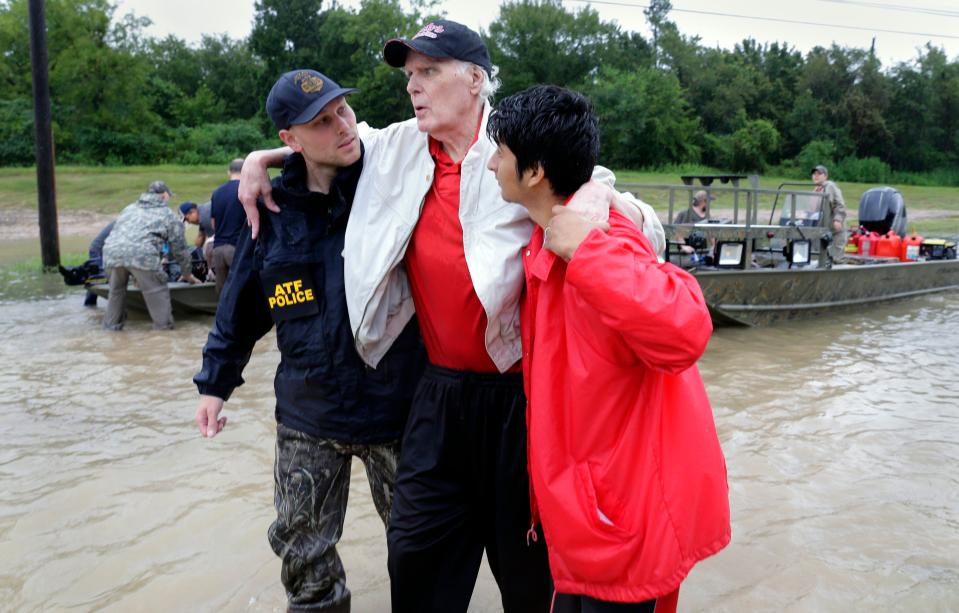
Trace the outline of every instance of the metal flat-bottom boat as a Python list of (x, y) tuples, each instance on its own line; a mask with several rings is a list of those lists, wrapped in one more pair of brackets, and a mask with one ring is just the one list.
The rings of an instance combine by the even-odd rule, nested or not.
[(715, 325), (767, 325), (780, 321), (818, 316), (833, 310), (847, 309), (872, 303), (910, 297), (930, 293), (959, 289), (959, 260), (939, 260), (910, 263), (842, 264), (826, 268), (721, 270), (692, 269), (700, 284)]
[[(217, 297), (214, 283), (205, 283), (194, 285), (181, 282), (170, 282), (169, 286), (173, 313), (183, 315), (202, 313), (209, 314), (215, 314), (217, 305)], [(139, 288), (131, 284), (127, 287), (126, 306), (132, 309), (146, 311), (146, 306)], [(105, 298), (109, 297), (109, 286), (105, 284), (89, 285), (89, 289), (99, 296)]]
[[(758, 178), (751, 178), (752, 188), (739, 188), (737, 175), (683, 177), (684, 185), (622, 185), (640, 195), (667, 192), (667, 260), (688, 270), (698, 281), (716, 325), (766, 325), (786, 320), (820, 316), (832, 312), (859, 308), (873, 303), (959, 289), (959, 268), (955, 241), (906, 236), (906, 209), (899, 192), (889, 187), (869, 189), (861, 198), (857, 221), (862, 231), (847, 242), (843, 232), (834, 233), (823, 200), (824, 192), (787, 189), (759, 189)], [(693, 201), (706, 203), (705, 218), (697, 223), (675, 223), (676, 209), (686, 209)], [(714, 194), (728, 207), (712, 214)], [(705, 188), (695, 198), (693, 180), (699, 180)], [(714, 180), (734, 183), (732, 187), (714, 186)]]

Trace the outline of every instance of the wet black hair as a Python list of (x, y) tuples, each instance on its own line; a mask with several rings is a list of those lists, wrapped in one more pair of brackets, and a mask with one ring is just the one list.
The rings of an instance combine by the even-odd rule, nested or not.
[(518, 176), (540, 165), (557, 196), (567, 197), (590, 179), (599, 154), (599, 137), (598, 122), (592, 105), (588, 98), (577, 92), (553, 85), (537, 85), (505, 98), (497, 104), (488, 121), (487, 133), (495, 143), (506, 145), (515, 156)]

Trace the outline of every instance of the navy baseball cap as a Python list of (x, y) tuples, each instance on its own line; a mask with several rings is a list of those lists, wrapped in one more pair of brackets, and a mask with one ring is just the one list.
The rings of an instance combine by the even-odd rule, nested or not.
[(307, 69), (298, 69), (283, 74), (272, 87), (266, 102), (266, 110), (278, 130), (289, 129), (290, 126), (309, 122), (331, 101), (340, 96), (358, 91), (354, 88), (344, 88), (318, 71)]
[(492, 75), (492, 65), (487, 48), (478, 34), (464, 25), (450, 20), (436, 20), (421, 28), (419, 32), (410, 39), (398, 38), (387, 41), (383, 50), (384, 59), (390, 65), (396, 67), (404, 67), (408, 53), (411, 49), (428, 56), (441, 59), (457, 59), (475, 64), (485, 69), (488, 75)]
[(197, 208), (196, 204), (190, 201), (184, 201), (179, 207), (181, 214), (185, 215), (189, 213), (193, 209)]

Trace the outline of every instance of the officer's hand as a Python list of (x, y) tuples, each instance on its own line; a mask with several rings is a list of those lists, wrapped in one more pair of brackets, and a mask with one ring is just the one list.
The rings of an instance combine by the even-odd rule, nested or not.
[(201, 283), (201, 281), (193, 275), (189, 273), (181, 277), (182, 281), (186, 282), (192, 285)]
[(546, 229), (544, 247), (562, 258), (567, 262), (571, 260), (576, 250), (592, 229), (598, 228), (607, 233), (611, 227), (604, 221), (591, 221), (564, 206), (554, 206), (552, 210), (554, 215), (548, 224)]
[(224, 405), (224, 400), (215, 396), (201, 395), (195, 416), (195, 421), (202, 436), (210, 438), (214, 436), (222, 430), (225, 426), (227, 421), (227, 417), (217, 418)]
[(258, 236), (259, 226), (259, 213), (257, 207), (257, 199), (261, 198), (268, 209), (274, 212), (279, 212), (279, 208), (272, 199), (270, 178), (267, 170), (269, 166), (270, 152), (264, 151), (256, 151), (247, 156), (242, 167), (238, 192), (238, 197), (245, 211), (248, 223), (251, 227), (251, 235), (254, 239)]

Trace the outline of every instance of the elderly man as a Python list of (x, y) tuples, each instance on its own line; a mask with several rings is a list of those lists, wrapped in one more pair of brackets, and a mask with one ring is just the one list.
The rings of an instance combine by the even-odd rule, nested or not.
[[(490, 97), (496, 87), (487, 50), (477, 33), (456, 22), (442, 19), (428, 24), (410, 39), (388, 40), (383, 53), (388, 64), (403, 68), (416, 118), (381, 129), (361, 132), (367, 155), (348, 224), (344, 251), (346, 299), (358, 351), (368, 364), (375, 366), (416, 312), (430, 361), (417, 389), (402, 443), (388, 537), (393, 612), (466, 612), (484, 550), (501, 592), (504, 612), (548, 611), (551, 593), (545, 547), (532, 525), (526, 459), (525, 401), (520, 362), (519, 302), (523, 285), (522, 250), (533, 227), (524, 208), (503, 201), (495, 176), (484, 168), (495, 147), (485, 133)], [(240, 196), (256, 229), (256, 216), (250, 206), (260, 192), (270, 202), (263, 164), (277, 164), (286, 151), (252, 153), (244, 167)], [(570, 244), (588, 222), (577, 218), (557, 229), (551, 239), (558, 250)], [(663, 230), (651, 209), (634, 216), (661, 251)], [(610, 180), (609, 172), (599, 168), (597, 173)], [(641, 205), (627, 204), (637, 214)], [(611, 204), (624, 206), (621, 197)]]
[(103, 265), (109, 277), (109, 295), (107, 309), (102, 324), (105, 329), (118, 331), (122, 329), (126, 316), (124, 305), (130, 275), (135, 278), (147, 307), (155, 329), (164, 330), (173, 328), (172, 310), (166, 276), (162, 271), (161, 262), (164, 244), (168, 242), (171, 255), (176, 259), (185, 273), (182, 279), (191, 283), (198, 282), (190, 273), (190, 253), (185, 241), (183, 225), (167, 204), (172, 193), (163, 181), (154, 181), (135, 203), (128, 205), (121, 213), (103, 246)]

